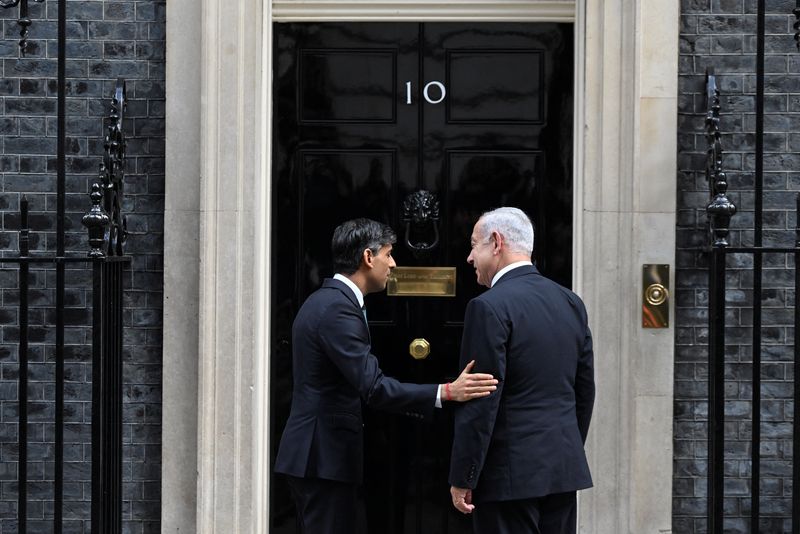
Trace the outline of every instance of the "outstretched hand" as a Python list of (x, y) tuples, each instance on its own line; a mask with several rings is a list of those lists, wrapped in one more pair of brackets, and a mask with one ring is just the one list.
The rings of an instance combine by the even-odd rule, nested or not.
[(499, 381), (490, 374), (480, 373), (469, 373), (475, 364), (475, 360), (471, 360), (466, 366), (462, 372), (456, 380), (447, 386), (448, 393), (446, 400), (451, 400), (460, 402), (464, 402), (473, 399), (487, 396), (497, 389), (496, 385)]

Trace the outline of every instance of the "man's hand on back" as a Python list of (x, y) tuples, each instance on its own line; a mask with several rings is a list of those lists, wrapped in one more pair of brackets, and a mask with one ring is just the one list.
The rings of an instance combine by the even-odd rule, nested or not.
[(463, 402), (477, 398), (485, 397), (489, 395), (497, 389), (496, 385), (499, 381), (490, 374), (480, 373), (469, 373), (475, 364), (475, 360), (471, 360), (466, 366), (457, 379), (452, 383), (443, 385), (443, 400)]

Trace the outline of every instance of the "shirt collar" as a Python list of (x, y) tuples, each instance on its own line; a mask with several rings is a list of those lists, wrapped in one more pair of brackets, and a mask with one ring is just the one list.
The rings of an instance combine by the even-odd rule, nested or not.
[(508, 272), (516, 268), (528, 265), (532, 265), (532, 261), (520, 261), (509, 264), (505, 267), (496, 273), (492, 280), (490, 288), (494, 286), (500, 278)]
[(342, 274), (336, 273), (332, 278), (342, 282), (346, 285), (352, 290), (355, 295), (360, 307), (364, 308), (364, 297), (361, 291), (356, 284), (355, 284), (348, 278)]

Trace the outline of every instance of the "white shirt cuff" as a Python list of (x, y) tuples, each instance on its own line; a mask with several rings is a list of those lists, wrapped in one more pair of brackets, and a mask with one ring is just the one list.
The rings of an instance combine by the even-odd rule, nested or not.
[(442, 408), (441, 392), (442, 386), (440, 383), (437, 388), (437, 393), (435, 403), (435, 407), (438, 408)]

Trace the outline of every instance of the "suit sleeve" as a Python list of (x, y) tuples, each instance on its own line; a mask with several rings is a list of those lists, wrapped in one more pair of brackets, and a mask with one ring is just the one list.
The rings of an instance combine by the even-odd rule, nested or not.
[(430, 415), (434, 408), (437, 385), (403, 383), (384, 375), (379, 367), (377, 358), (371, 354), (367, 328), (360, 313), (356, 308), (335, 306), (331, 306), (323, 315), (319, 328), (321, 344), (324, 351), (342, 374), (347, 382), (356, 389), (363, 400), (370, 406), (381, 409), (400, 412), (412, 410), (421, 415)]
[[(585, 334), (584, 341), (581, 353), (579, 357), (575, 380), (576, 412), (580, 434), (584, 444), (587, 437), (595, 398), (595, 390), (593, 360), (593, 345), (591, 332), (588, 325), (588, 321), (585, 322)], [(583, 318), (587, 318), (584, 310)]]
[(473, 400), (456, 407), (454, 435), (449, 480), (450, 484), (457, 487), (471, 489), (475, 488), (485, 461), (496, 419), (505, 381), (507, 344), (509, 333), (507, 325), (502, 322), (489, 304), (479, 299), (474, 299), (468, 304), (465, 314), (464, 330), (461, 352), (461, 369), (472, 359), (477, 360), (472, 372), (490, 373), (498, 379), (497, 390), (487, 397)]

